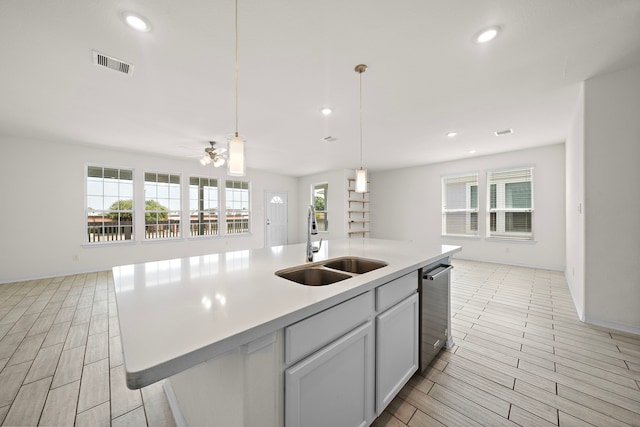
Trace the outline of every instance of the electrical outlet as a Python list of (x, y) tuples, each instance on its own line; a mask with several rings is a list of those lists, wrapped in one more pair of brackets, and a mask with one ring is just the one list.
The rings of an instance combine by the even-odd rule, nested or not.
[(79, 259), (78, 255), (76, 254), (75, 253), (72, 257), (73, 262), (74, 261), (78, 261)]

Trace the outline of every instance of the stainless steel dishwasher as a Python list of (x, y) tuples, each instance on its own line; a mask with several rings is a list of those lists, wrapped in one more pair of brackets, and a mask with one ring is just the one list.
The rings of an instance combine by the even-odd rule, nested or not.
[(419, 352), (420, 358), (420, 371), (424, 370), (439, 351), (446, 344), (449, 337), (450, 295), (449, 289), (450, 283), (450, 270), (454, 267), (448, 263), (448, 257), (425, 267), (419, 275), (419, 294), (420, 326), (419, 324), (420, 344)]

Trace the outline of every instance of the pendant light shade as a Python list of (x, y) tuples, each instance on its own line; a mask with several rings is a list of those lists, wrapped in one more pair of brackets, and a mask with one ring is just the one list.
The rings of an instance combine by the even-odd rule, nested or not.
[(244, 176), (246, 172), (245, 157), (244, 140), (239, 137), (238, 130), (238, 72), (239, 68), (238, 63), (238, 0), (236, 0), (235, 3), (235, 112), (236, 124), (235, 135), (229, 142), (228, 176)]
[(367, 171), (362, 166), (362, 153), (363, 149), (362, 134), (362, 73), (367, 70), (367, 66), (364, 64), (360, 64), (355, 67), (355, 71), (359, 73), (360, 87), (359, 93), (360, 113), (360, 168), (355, 170), (356, 174), (355, 193), (367, 193)]
[(229, 152), (228, 171), (228, 175), (233, 176), (244, 176), (246, 171), (244, 153), (244, 141), (236, 134), (229, 142)]
[(367, 173), (366, 169), (361, 168), (356, 170), (356, 174), (355, 191), (357, 193), (363, 193), (367, 192)]

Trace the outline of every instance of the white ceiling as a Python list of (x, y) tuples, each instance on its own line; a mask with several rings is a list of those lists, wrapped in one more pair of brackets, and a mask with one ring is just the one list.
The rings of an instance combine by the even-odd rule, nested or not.
[[(297, 176), (333, 169), (359, 166), (358, 78), (354, 66), (364, 62), (370, 69), (362, 75), (363, 93), (364, 166), (376, 170), (465, 158), (471, 149), (482, 155), (564, 141), (573, 115), (580, 81), (601, 73), (640, 63), (640, 0), (322, 0), (239, 0), (239, 128), (246, 140), (248, 167)], [(0, 133), (47, 140), (99, 145), (179, 157), (198, 156), (212, 139), (222, 141), (234, 132), (234, 0), (0, 0)], [(92, 64), (92, 49), (135, 65), (130, 76)], [(120, 14), (127, 9), (149, 18), (154, 28), (145, 34), (126, 27)], [(501, 25), (504, 31), (492, 42), (481, 46), (471, 41), (474, 34), (488, 25)], [(515, 134), (497, 138), (492, 131), (513, 128)], [(328, 104), (335, 112), (327, 119), (318, 110)], [(460, 133), (454, 139), (444, 136), (451, 129)], [(325, 136), (337, 137), (335, 142), (320, 141)]]

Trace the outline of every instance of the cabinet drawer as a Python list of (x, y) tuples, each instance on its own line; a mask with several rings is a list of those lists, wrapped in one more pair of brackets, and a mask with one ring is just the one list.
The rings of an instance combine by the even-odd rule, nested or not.
[(373, 292), (368, 292), (359, 296), (333, 307), (285, 328), (285, 364), (288, 365), (297, 361), (345, 334), (371, 318), (373, 311)]
[(417, 270), (392, 281), (375, 289), (376, 295), (376, 311), (379, 312), (383, 311), (409, 296), (413, 293), (417, 291), (419, 279)]

